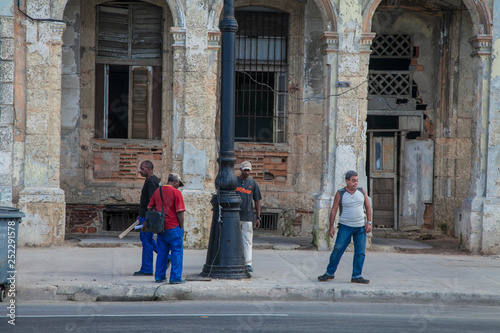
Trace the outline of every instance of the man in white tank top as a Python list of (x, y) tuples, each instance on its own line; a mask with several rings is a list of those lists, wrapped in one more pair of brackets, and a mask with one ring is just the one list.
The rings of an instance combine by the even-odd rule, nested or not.
[(329, 236), (334, 238), (335, 232), (334, 223), (338, 211), (340, 211), (339, 218), (339, 229), (335, 243), (325, 275), (318, 276), (318, 280), (323, 282), (333, 279), (341, 258), (352, 239), (354, 243), (354, 251), (353, 268), (351, 282), (358, 283), (368, 284), (370, 281), (362, 277), (362, 268), (364, 263), (366, 242), (366, 234), (372, 231), (372, 217), (371, 208), (368, 197), (364, 189), (358, 186), (358, 172), (350, 170), (346, 174), (346, 187), (338, 191), (335, 196), (330, 216), (330, 221)]

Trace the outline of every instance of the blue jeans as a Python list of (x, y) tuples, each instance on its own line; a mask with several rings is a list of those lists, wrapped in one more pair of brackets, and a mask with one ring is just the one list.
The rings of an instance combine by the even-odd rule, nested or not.
[[(148, 232), (140, 230), (140, 238), (142, 245), (142, 261), (140, 271), (147, 274), (153, 273), (153, 251), (158, 251), (158, 247), (156, 242), (153, 237), (155, 234)], [(145, 222), (145, 217), (139, 217), (139, 221), (141, 225)]]
[(354, 243), (354, 249), (355, 251), (353, 261), (353, 265), (352, 278), (357, 278), (362, 277), (362, 270), (365, 258), (366, 234), (364, 226), (362, 227), (351, 227), (341, 224), (340, 223), (334, 248), (331, 254), (329, 263), (326, 272), (327, 275), (334, 276), (341, 258), (351, 241), (351, 236)]
[(156, 263), (155, 280), (164, 280), (166, 277), (166, 273), (169, 253), (170, 253), (171, 261), (170, 282), (182, 280), (183, 256), (183, 246), (184, 230), (178, 226), (174, 228), (166, 230), (162, 233), (157, 235), (158, 253)]

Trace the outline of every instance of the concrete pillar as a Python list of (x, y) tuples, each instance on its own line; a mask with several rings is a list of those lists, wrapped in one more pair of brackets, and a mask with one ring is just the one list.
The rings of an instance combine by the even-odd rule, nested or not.
[(338, 46), (338, 34), (331, 32), (325, 32), (322, 37), (325, 44), (323, 54), (326, 74), (325, 93), (331, 97), (326, 99), (325, 108), (325, 126), (322, 147), (323, 145), (323, 159), (322, 180), (320, 192), (315, 198), (313, 240), (319, 250), (327, 250), (332, 248), (332, 239), (328, 236), (329, 224), (329, 217), (335, 191), (335, 157), (337, 114), (336, 110), (337, 104), (337, 86), (336, 88), (337, 76)]
[[(65, 205), (64, 192), (60, 188), (60, 135), (61, 89), (61, 56), (62, 36), (65, 26), (63, 22), (49, 21), (36, 21), (26, 20), (26, 110), (25, 114), (26, 128), (24, 147), (24, 188), (20, 191), (18, 208), (26, 214), (19, 230), (19, 244), (43, 246), (62, 243), (64, 239), (65, 213)], [(37, 12), (31, 15), (36, 17)]]
[(500, 46), (498, 42), (500, 41), (500, 4), (497, 0), (493, 6), (493, 17), (495, 18), (492, 31), (492, 44), (491, 77), (489, 91), (488, 138), (487, 147), (488, 151), (487, 155), (486, 178), (486, 199), (484, 202), (482, 236), (482, 253), (487, 254), (500, 254), (500, 111)]
[[(359, 173), (360, 185), (366, 189), (367, 182), (365, 169), (366, 161), (366, 132), (367, 90), (366, 86), (368, 74), (369, 50), (372, 34), (362, 35), (362, 19), (361, 6), (351, 1), (340, 2), (338, 9), (338, 47), (326, 60), (334, 67), (329, 75), (329, 103), (327, 114), (327, 136), (326, 161), (327, 165), (324, 176), (327, 183), (323, 184), (322, 191), (316, 199), (315, 210), (316, 228), (314, 238), (315, 242), (319, 249), (331, 248), (333, 244), (326, 233), (329, 225), (329, 206), (331, 210), (333, 196), (338, 188), (345, 186), (345, 173), (349, 170), (355, 170)], [(350, 87), (337, 87), (337, 82), (346, 82)]]
[(181, 174), (186, 185), (182, 190), (184, 194), (185, 202), (189, 212), (186, 216), (186, 245), (190, 247), (206, 247), (208, 243), (208, 236), (210, 232), (211, 216), (211, 208), (210, 201), (214, 188), (217, 155), (216, 150), (215, 130), (218, 100), (217, 102), (218, 59), (220, 36), (219, 30), (209, 30), (208, 25), (209, 14), (203, 6), (199, 7), (196, 2), (187, 2), (187, 10), (190, 14), (186, 19), (186, 25), (190, 29), (172, 28), (174, 42), (173, 46), (174, 58), (174, 85), (173, 90), (174, 108), (171, 122), (168, 118), (165, 123), (172, 123), (172, 169), (166, 170), (165, 175), (173, 170)]
[(489, 134), (496, 126), (493, 124), (488, 126), (490, 109), (489, 101), (490, 91), (491, 59), (491, 36), (479, 35), (470, 39), (473, 49), (473, 63), (475, 76), (476, 106), (473, 115), (473, 122), (474, 124), (472, 134), (472, 166), (469, 191), (469, 196), (462, 202), (462, 206), (459, 229), (459, 237), (467, 249), (474, 253), (479, 253), (484, 251), (483, 244), (483, 234), (485, 211), (485, 201), (488, 195), (486, 181), (488, 178), (488, 160), (490, 152), (489, 143)]
[(4, 3), (0, 4), (0, 206), (12, 206), (13, 198), (13, 175), (14, 169), (12, 165), (14, 141), (14, 125), (15, 121), (14, 102), (14, 45), (15, 41), (14, 36), (14, 17), (12, 12), (13, 6), (12, 1), (10, 4)]

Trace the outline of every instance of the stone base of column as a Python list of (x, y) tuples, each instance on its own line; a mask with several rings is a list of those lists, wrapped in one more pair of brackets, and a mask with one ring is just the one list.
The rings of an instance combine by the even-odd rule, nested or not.
[(482, 231), (482, 235), (481, 254), (493, 254), (497, 255), (500, 254), (500, 198), (486, 198), (483, 203)]
[(500, 198), (470, 197), (463, 201), (462, 207), (456, 220), (457, 235), (460, 239), (463, 246), (469, 251), (474, 254), (500, 254)]
[(481, 242), (482, 234), (481, 230), (482, 226), (482, 217), (484, 197), (468, 197), (463, 201), (461, 210), (458, 212), (459, 216), (455, 218), (456, 223), (455, 227), (457, 236), (459, 237), (461, 244), (465, 249), (476, 254), (481, 252)]
[(319, 251), (327, 251), (333, 249), (334, 239), (330, 238), (328, 234), (329, 226), (329, 219), (333, 197), (332, 198), (332, 194), (322, 194), (315, 197), (314, 215), (313, 241)]
[(65, 197), (63, 189), (53, 188), (25, 188), (20, 194), (19, 202), (17, 208), (26, 215), (21, 221), (19, 226), (18, 245), (35, 246), (41, 246), (60, 245), (64, 242), (65, 232)]

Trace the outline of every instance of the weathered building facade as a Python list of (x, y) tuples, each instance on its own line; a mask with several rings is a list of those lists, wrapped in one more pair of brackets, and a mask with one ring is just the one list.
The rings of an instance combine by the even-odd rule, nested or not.
[[(235, 0), (236, 16), (239, 23), (235, 52), (235, 151), (238, 161), (251, 160), (264, 197), (262, 205), (267, 228), (289, 235), (310, 235), (320, 250), (332, 246), (327, 234), (328, 218), (334, 194), (347, 170), (356, 169), (373, 202), (375, 227), (407, 230), (437, 228), (460, 239), (466, 248), (477, 253), (500, 253), (500, 63), (500, 2), (491, 0), (406, 1), (390, 0)], [(186, 185), (183, 190), (186, 203), (186, 245), (192, 247), (207, 247), (212, 214), (210, 200), (215, 188), (219, 126), (220, 34), (218, 27), (223, 2), (219, 0), (192, 1), (183, 0), (110, 1), (106, 0), (1, 0), (0, 5), (0, 205), (16, 206), (27, 215), (20, 227), (19, 244), (46, 245), (61, 243), (67, 233), (98, 233), (121, 230), (135, 218), (142, 180), (137, 172), (139, 163), (147, 158), (154, 162), (156, 174), (164, 178), (171, 170), (182, 175)]]

